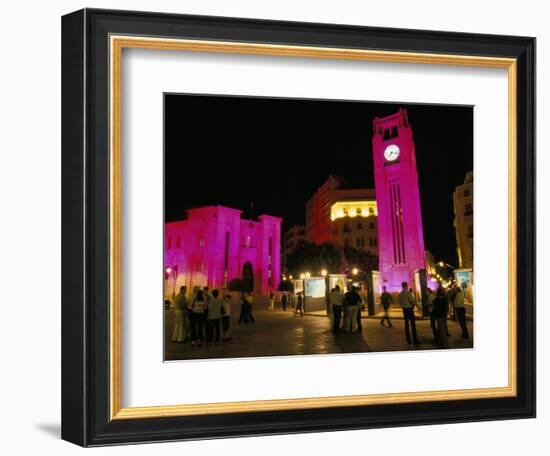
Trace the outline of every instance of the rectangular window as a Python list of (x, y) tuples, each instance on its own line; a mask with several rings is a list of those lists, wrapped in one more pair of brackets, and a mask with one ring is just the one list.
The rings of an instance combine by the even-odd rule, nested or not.
[(467, 216), (473, 215), (473, 208), (472, 203), (467, 203), (465, 204), (464, 215)]
[(230, 231), (226, 232), (225, 241), (225, 245), (224, 264), (225, 271), (227, 274), (228, 269), (229, 259), (229, 254), (230, 236)]
[(470, 189), (465, 189), (464, 192), (464, 197), (470, 197), (471, 195)]
[(172, 245), (172, 238), (170, 237), (168, 237), (167, 242), (167, 249), (171, 249)]
[(474, 234), (474, 232), (473, 225), (468, 225), (468, 238), (471, 239), (473, 238)]
[(176, 248), (178, 248), (178, 250), (181, 246), (181, 237), (179, 236), (177, 236), (176, 241)]
[(361, 222), (357, 222), (357, 229), (359, 229), (359, 230), (363, 228), (362, 224)]

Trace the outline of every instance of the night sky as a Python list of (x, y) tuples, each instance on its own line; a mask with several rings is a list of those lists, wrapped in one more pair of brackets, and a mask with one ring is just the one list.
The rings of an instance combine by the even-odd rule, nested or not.
[(373, 118), (393, 114), (400, 108), (407, 108), (415, 142), (426, 248), (434, 254), (436, 261), (441, 259), (457, 266), (453, 217), (452, 194), (456, 186), (463, 183), (466, 172), (473, 170), (473, 107), (461, 106), (263, 98), (165, 94), (165, 220), (172, 221), (184, 218), (186, 208), (218, 204), (244, 210), (244, 217), (250, 217), (252, 201), (254, 217), (264, 213), (284, 218), (283, 231), (295, 224), (305, 224), (305, 203), (330, 174), (344, 176), (352, 187), (374, 188), (371, 139)]

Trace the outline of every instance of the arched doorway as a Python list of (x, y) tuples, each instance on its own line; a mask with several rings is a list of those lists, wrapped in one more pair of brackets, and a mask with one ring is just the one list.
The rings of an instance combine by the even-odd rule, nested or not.
[(245, 262), (243, 266), (242, 277), (242, 279), (243, 291), (252, 292), (254, 285), (254, 274), (253, 267), (251, 263), (252, 262)]

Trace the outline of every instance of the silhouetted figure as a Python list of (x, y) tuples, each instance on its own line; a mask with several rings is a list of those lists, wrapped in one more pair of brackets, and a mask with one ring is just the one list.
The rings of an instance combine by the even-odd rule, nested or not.
[(207, 303), (206, 337), (207, 343), (209, 345), (213, 343), (217, 344), (220, 342), (221, 324), (221, 316), (222, 300), (219, 296), (219, 292), (216, 288), (215, 290), (213, 290), (211, 299)]
[[(409, 344), (413, 343), (418, 346), (420, 343), (417, 337), (415, 318), (414, 309), (416, 302), (413, 295), (409, 291), (407, 282), (402, 282), (402, 290), (399, 295), (399, 302), (402, 308), (404, 319), (405, 332), (408, 345)], [(412, 333), (412, 339), (411, 336), (411, 331)]]
[(434, 336), (437, 346), (441, 348), (448, 348), (449, 346), (448, 341), (447, 328), (448, 300), (445, 292), (442, 287), (439, 286), (433, 300), (433, 305), (431, 313), (431, 317), (434, 321), (436, 327)]
[(223, 297), (221, 312), (221, 323), (223, 334), (222, 341), (227, 341), (231, 340), (230, 334), (229, 332), (230, 328), (231, 314), (231, 296), (228, 294)]
[(430, 325), (433, 335), (433, 341), (436, 342), (437, 340), (437, 331), (435, 319), (433, 312), (433, 303), (436, 296), (436, 294), (429, 288), (427, 288), (427, 307), (430, 319)]
[(461, 337), (464, 339), (469, 339), (469, 334), (466, 321), (466, 310), (464, 304), (464, 293), (461, 287), (457, 287), (454, 303), (454, 307), (457, 318), (461, 327), (462, 331)]
[(299, 313), (301, 318), (302, 316), (303, 318), (303, 293), (301, 292), (299, 292), (297, 297), (297, 301), (295, 313)]
[(283, 311), (286, 311), (287, 301), (288, 301), (288, 297), (286, 293), (287, 292), (284, 292), (281, 298), (281, 302)]
[(343, 301), (344, 296), (340, 288), (337, 284), (331, 292), (330, 297), (330, 301), (333, 319), (332, 323), (333, 323), (332, 331), (335, 333), (339, 333), (340, 329)]
[(181, 286), (179, 292), (175, 298), (175, 322), (172, 335), (172, 342), (181, 343), (185, 341), (187, 331), (185, 318), (185, 314), (187, 311), (188, 304), (186, 296), (187, 287)]
[(387, 320), (388, 326), (388, 327), (392, 328), (392, 324), (391, 321), (389, 317), (389, 308), (393, 302), (393, 298), (389, 292), (387, 292), (387, 289), (384, 285), (383, 289), (383, 293), (381, 295), (381, 303), (384, 310), (384, 314), (382, 320), (381, 318), (380, 324), (385, 327), (385, 323)]
[(353, 286), (349, 291), (345, 293), (344, 298), (344, 305), (347, 309), (347, 329), (346, 327), (348, 333), (356, 333), (357, 331), (358, 310), (358, 306), (362, 304), (361, 298), (357, 292), (357, 288)]
[(202, 341), (204, 336), (204, 326), (206, 318), (206, 301), (203, 294), (203, 290), (198, 290), (196, 296), (193, 300), (191, 304), (191, 333), (192, 345), (202, 345)]

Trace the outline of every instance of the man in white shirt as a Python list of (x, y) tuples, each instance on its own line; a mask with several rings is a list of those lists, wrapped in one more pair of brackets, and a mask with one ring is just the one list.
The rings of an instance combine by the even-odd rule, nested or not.
[(333, 319), (333, 326), (332, 331), (337, 334), (340, 330), (341, 317), (342, 313), (343, 298), (344, 296), (340, 289), (339, 285), (336, 285), (332, 291), (330, 295), (330, 302), (332, 311)]
[(464, 293), (461, 287), (457, 287), (457, 291), (455, 297), (454, 306), (457, 317), (462, 330), (462, 335), (460, 336), (464, 339), (469, 339), (469, 334), (467, 326), (466, 319), (464, 301)]
[[(414, 297), (409, 291), (407, 282), (402, 282), (402, 290), (399, 294), (399, 302), (402, 308), (404, 319), (405, 332), (407, 341), (408, 345), (409, 344), (419, 345), (420, 343), (417, 337), (414, 309), (416, 303)], [(412, 340), (411, 337), (411, 330), (412, 332)]]

